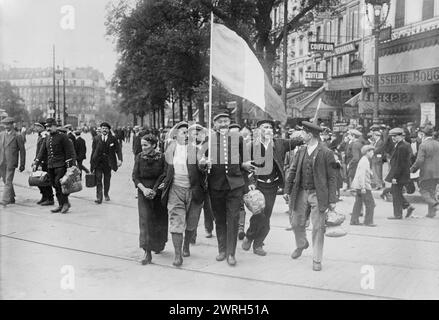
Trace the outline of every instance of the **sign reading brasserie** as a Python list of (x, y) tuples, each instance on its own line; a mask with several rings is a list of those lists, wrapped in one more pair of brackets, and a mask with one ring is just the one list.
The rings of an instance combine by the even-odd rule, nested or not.
[(332, 52), (334, 49), (334, 43), (322, 42), (309, 42), (309, 51), (312, 52)]
[[(383, 74), (379, 75), (379, 85), (382, 86), (414, 85), (423, 85), (435, 83), (439, 83), (439, 67), (427, 69), (404, 72), (399, 72), (395, 73)], [(363, 76), (363, 87), (374, 87), (374, 75), (369, 75), (367, 76)]]
[(312, 71), (306, 71), (305, 74), (305, 79), (308, 80), (319, 80), (323, 81), (326, 80), (326, 72)]

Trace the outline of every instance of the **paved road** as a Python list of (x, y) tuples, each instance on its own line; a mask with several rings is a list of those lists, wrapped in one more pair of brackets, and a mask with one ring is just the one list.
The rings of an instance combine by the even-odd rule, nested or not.
[[(48, 209), (34, 204), (39, 198), (38, 190), (27, 186), (27, 172), (16, 175), (17, 204), (0, 209), (0, 298), (7, 299), (239, 299), (439, 299), (439, 219), (425, 219), (425, 204), (414, 203), (418, 217), (394, 222), (385, 218), (392, 214), (392, 204), (378, 199), (375, 214), (376, 228), (344, 225), (349, 234), (342, 238), (325, 238), (323, 269), (320, 273), (312, 271), (312, 252), (308, 249), (298, 261), (289, 258), (294, 246), (293, 233), (285, 230), (288, 224), (287, 208), (281, 196), (277, 199), (274, 209), (271, 232), (266, 241), (267, 257), (259, 257), (238, 247), (236, 267), (229, 267), (226, 262), (215, 262), (217, 250), (216, 238), (205, 239), (202, 219), (199, 224), (197, 244), (191, 248), (192, 256), (184, 259), (183, 268), (172, 267), (173, 251), (170, 238), (164, 253), (153, 256), (154, 265), (140, 266), (142, 252), (138, 247), (138, 218), (134, 187), (130, 178), (133, 161), (129, 144), (124, 144), (125, 161), (121, 169), (112, 178), (111, 201), (98, 206), (94, 202), (94, 189), (86, 189), (71, 197), (72, 209), (68, 215), (51, 214)], [(348, 215), (352, 210), (353, 197), (344, 197), (337, 208)], [(27, 143), (29, 168), (35, 149), (35, 137), (30, 136)], [(89, 136), (85, 136), (90, 147)], [(0, 193), (4, 187), (0, 183)]]

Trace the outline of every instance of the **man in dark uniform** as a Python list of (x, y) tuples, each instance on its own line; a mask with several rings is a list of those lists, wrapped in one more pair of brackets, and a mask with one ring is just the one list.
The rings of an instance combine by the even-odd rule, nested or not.
[(414, 210), (414, 209), (405, 198), (403, 195), (403, 187), (410, 182), (410, 171), (412, 151), (410, 144), (405, 141), (404, 136), (404, 130), (400, 128), (395, 128), (389, 131), (389, 133), (394, 143), (394, 149), (390, 161), (390, 169), (385, 181), (392, 183), (391, 189), (393, 201), (393, 213), (395, 214), (387, 219), (403, 219), (403, 210), (407, 209), (406, 217), (410, 216)]
[(257, 188), (264, 194), (265, 200), (264, 219), (259, 220), (263, 225), (250, 225), (242, 244), (243, 250), (249, 250), (253, 241), (253, 249), (254, 253), (265, 257), (266, 253), (263, 248), (263, 243), (270, 230), (270, 220), (279, 187), (283, 187), (285, 183), (285, 179), (283, 167), (286, 153), (291, 151), (297, 146), (302, 144), (302, 139), (292, 139), (292, 140), (273, 138), (275, 125), (273, 121), (269, 120), (261, 120), (256, 124), (260, 131), (260, 140), (249, 143), (246, 149), (251, 150), (251, 157), (256, 167), (255, 173), (250, 178), (250, 184), (249, 189), (253, 190)]
[[(39, 187), (40, 193), (42, 194), (42, 198), (36, 203), (43, 206), (53, 205), (54, 203), (54, 198), (52, 186), (48, 186), (44, 187)], [(39, 152), (41, 149), (46, 137), (49, 133), (45, 131), (45, 124), (43, 123), (35, 123), (34, 126), (35, 129), (38, 134), (37, 142), (36, 153), (35, 157), (37, 157)], [(42, 161), (41, 164), (41, 170), (45, 172), (49, 171), (48, 170), (46, 162)]]
[(76, 164), (76, 156), (73, 144), (66, 134), (59, 132), (59, 128), (55, 119), (49, 117), (46, 121), (46, 126), (50, 134), (44, 141), (37, 157), (34, 162), (34, 166), (39, 166), (43, 161), (47, 163), (48, 171), (52, 185), (55, 189), (59, 206), (55, 209), (51, 210), (52, 213), (56, 213), (60, 212), (63, 214), (67, 213), (71, 206), (68, 199), (68, 195), (63, 194), (60, 181), (66, 172), (68, 166), (72, 166)]
[(208, 186), (211, 203), (215, 219), (219, 254), (216, 258), (217, 262), (227, 259), (228, 264), (232, 266), (236, 265), (235, 256), (237, 241), (239, 213), (245, 184), (244, 179), (245, 171), (250, 171), (254, 169), (252, 165), (242, 137), (237, 134), (229, 134), (230, 116), (226, 113), (219, 113), (213, 118), (215, 131), (211, 135), (212, 140), (209, 144), (212, 148), (208, 151), (210, 154), (210, 162), (206, 162), (210, 169), (208, 180)]
[(293, 214), (292, 223), (296, 241), (296, 248), (291, 257), (295, 259), (299, 258), (304, 250), (308, 248), (309, 244), (306, 238), (306, 222), (309, 216), (313, 226), (312, 233), (313, 257), (313, 271), (320, 271), (322, 258), (327, 210), (335, 210), (337, 199), (336, 192), (337, 188), (336, 171), (335, 172), (336, 162), (333, 152), (329, 149), (320, 141), (319, 134), (323, 129), (317, 125), (303, 120), (302, 124), (305, 133), (304, 138), (305, 146), (300, 147), (294, 160), (285, 185), (285, 195), (289, 200)]
[[(111, 172), (112, 170), (116, 172), (118, 168), (122, 165), (122, 154), (121, 149), (117, 140), (110, 132), (111, 127), (107, 122), (103, 122), (100, 126), (103, 135), (94, 138), (92, 146), (91, 161), (91, 172), (95, 171), (97, 184), (96, 186), (97, 198), (94, 203), (101, 204), (103, 196), (102, 191), (103, 186), (105, 200), (110, 201), (109, 193), (111, 176)], [(104, 182), (102, 185), (102, 179), (103, 178)]]
[(78, 167), (81, 171), (85, 171), (87, 173), (91, 172), (84, 166), (82, 162), (86, 159), (86, 153), (87, 149), (86, 148), (86, 144), (85, 140), (81, 137), (81, 130), (77, 130), (75, 131), (76, 139), (74, 143), (75, 149), (77, 155), (77, 159)]

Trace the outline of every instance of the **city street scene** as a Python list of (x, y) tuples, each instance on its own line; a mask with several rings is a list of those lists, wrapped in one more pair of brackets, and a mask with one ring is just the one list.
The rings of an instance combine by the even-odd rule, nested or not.
[[(439, 124), (439, 0), (250, 0), (236, 1), (114, 0), (72, 1), (57, 0), (0, 0), (0, 300), (174, 300), (168, 314), (200, 317), (215, 314), (271, 314), (262, 304), (251, 305), (254, 300), (438, 300), (439, 292)], [(192, 308), (182, 300), (229, 300), (237, 304), (207, 309)]]

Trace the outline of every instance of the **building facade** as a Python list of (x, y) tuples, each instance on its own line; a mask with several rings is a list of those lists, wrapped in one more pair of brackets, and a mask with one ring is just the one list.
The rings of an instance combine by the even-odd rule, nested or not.
[[(374, 105), (374, 94), (373, 90), (374, 78), (375, 47), (372, 29), (366, 14), (366, 5), (364, 0), (342, 0), (331, 14), (320, 13), (304, 30), (288, 34), (288, 76), (287, 80), (288, 96), (287, 104), (290, 117), (313, 117), (319, 100), (321, 102), (319, 117), (331, 123), (360, 123), (367, 126), (371, 124)], [(439, 0), (391, 0), (389, 13), (384, 28), (388, 34), (387, 38), (383, 38), (379, 47), (379, 84), (379, 119), (383, 122), (395, 125), (409, 121), (421, 122), (421, 108), (431, 110), (433, 102), (438, 107), (439, 49), (438, 41), (439, 35)], [(279, 1), (276, 9), (272, 11), (273, 31), (279, 31), (283, 24), (283, 1)], [(282, 54), (283, 48), (279, 48), (278, 60), (273, 75), (274, 82), (282, 83)], [(288, 7), (290, 18), (297, 14), (301, 1), (289, 0)]]
[[(16, 92), (24, 101), (25, 106), (29, 113), (37, 109), (41, 111), (44, 117), (55, 116), (58, 109), (61, 117), (65, 106), (66, 122), (76, 126), (87, 124), (94, 118), (99, 109), (105, 105), (105, 93), (106, 85), (104, 77), (102, 73), (90, 67), (73, 69), (67, 68), (64, 69), (64, 80), (62, 75), (62, 71), (56, 74), (55, 85), (55, 104), (53, 100), (54, 85), (53, 80), (53, 72), (52, 68), (9, 68), (3, 67), (0, 71), (0, 81), (8, 81), (15, 88)], [(65, 89), (62, 87), (65, 83)]]

